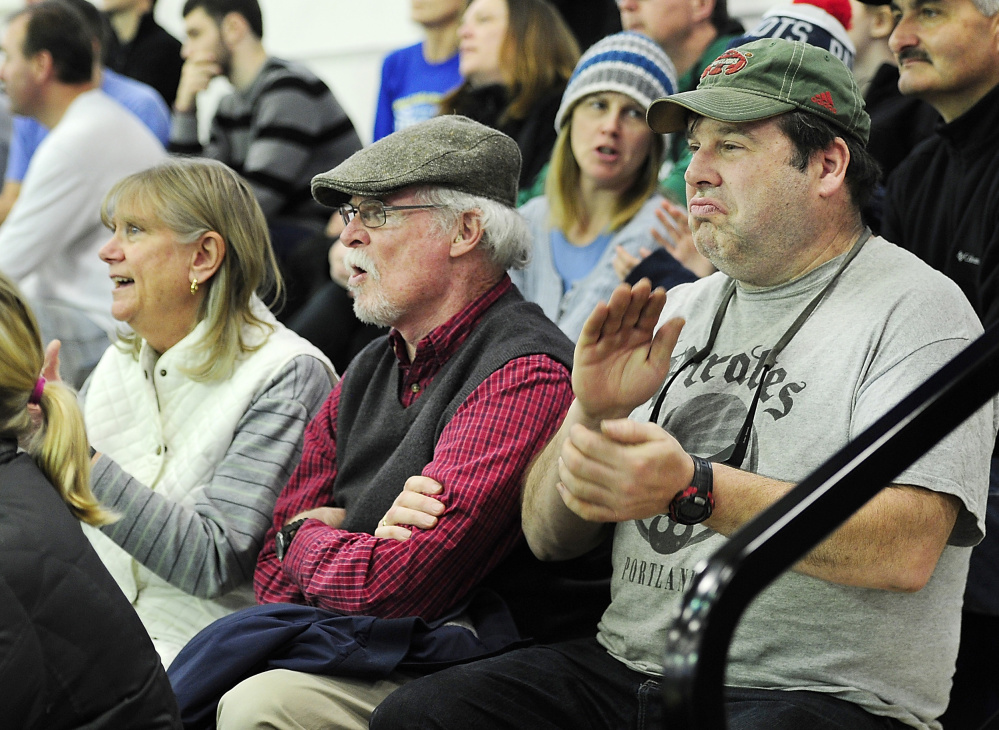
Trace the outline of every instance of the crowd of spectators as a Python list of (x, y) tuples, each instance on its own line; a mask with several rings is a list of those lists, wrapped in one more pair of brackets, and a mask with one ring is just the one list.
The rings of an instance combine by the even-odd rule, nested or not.
[[(999, 320), (999, 0), (797, 0), (775, 3), (750, 27), (732, 16), (726, 0), (410, 0), (421, 40), (384, 57), (368, 146), (329, 84), (308, 65), (271, 54), (259, 0), (184, 0), (177, 39), (157, 22), (156, 0), (28, 0), (4, 22), (0, 71), (0, 355), (0, 549), (0, 704), (13, 727), (555, 728), (640, 726), (661, 721), (658, 674), (669, 620), (699, 562)], [(737, 630), (725, 680), (728, 723), (738, 730), (794, 728), (976, 730), (999, 713), (999, 405), (995, 397), (761, 595)], [(217, 78), (230, 86), (210, 111), (199, 108)]]

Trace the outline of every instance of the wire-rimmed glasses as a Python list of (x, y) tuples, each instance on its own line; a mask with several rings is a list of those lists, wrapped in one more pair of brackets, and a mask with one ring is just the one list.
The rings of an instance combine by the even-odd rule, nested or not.
[(390, 206), (384, 204), (380, 199), (365, 199), (356, 206), (346, 202), (337, 208), (346, 227), (356, 215), (360, 215), (363, 224), (369, 228), (377, 228), (386, 224), (386, 213), (395, 211), (439, 208), (443, 206), (433, 204)]

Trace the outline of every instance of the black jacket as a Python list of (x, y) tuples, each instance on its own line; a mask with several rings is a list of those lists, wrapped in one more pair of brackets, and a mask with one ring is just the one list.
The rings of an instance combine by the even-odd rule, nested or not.
[(996, 87), (960, 117), (938, 128), (937, 132), (917, 147), (896, 169), (888, 181), (881, 235), (908, 250), (955, 281), (961, 288), (987, 327), (999, 319), (999, 152), (999, 87)]
[(132, 606), (108, 573), (66, 505), (29, 456), (17, 453), (14, 442), (0, 439), (0, 725), (23, 730), (77, 728), (117, 730), (180, 728), (177, 706), (165, 672), (153, 645)]
[(183, 61), (180, 42), (155, 22), (151, 12), (142, 16), (135, 36), (128, 44), (122, 44), (111, 29), (107, 30), (104, 51), (104, 64), (114, 71), (152, 86), (163, 98), (168, 108), (173, 106), (178, 88)]

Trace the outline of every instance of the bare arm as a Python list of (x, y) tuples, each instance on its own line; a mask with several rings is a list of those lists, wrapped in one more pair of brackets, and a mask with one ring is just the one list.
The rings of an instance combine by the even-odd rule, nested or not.
[[(954, 526), (960, 506), (959, 498), (913, 486), (889, 485), (794, 567), (796, 571), (824, 580), (858, 587), (917, 592), (929, 580)], [(688, 456), (673, 437), (656, 425), (623, 419), (603, 422), (601, 433), (575, 427), (563, 451), (563, 465), (560, 475), (564, 502), (583, 519), (601, 522), (645, 519), (665, 512), (673, 496), (690, 482), (693, 469)], [(704, 526), (729, 536), (789, 491), (795, 485), (721, 465), (714, 465), (715, 510)]]
[[(951, 534), (960, 508), (958, 497), (913, 486), (892, 484), (880, 492), (827, 539), (806, 556), (794, 569), (799, 572), (828, 581), (860, 587), (911, 592), (920, 590), (930, 578)], [(790, 490), (795, 485), (720, 466), (715, 468), (717, 511), (705, 524), (728, 536)]]
[(523, 491), (522, 512), (522, 528), (530, 549), (540, 560), (558, 560), (569, 559), (583, 554), (599, 543), (606, 526), (604, 522), (586, 520), (567, 507), (556, 487), (559, 480), (557, 467), (562, 446), (572, 425), (580, 422), (580, 410), (574, 402), (565, 420), (555, 436), (538, 455), (529, 470)]
[(523, 530), (533, 552), (541, 559), (566, 559), (583, 554), (600, 540), (605, 528), (599, 522), (590, 524), (568, 507), (560, 493), (559, 461), (569, 435), (576, 430), (598, 430), (602, 421), (609, 418), (622, 418), (653, 395), (668, 371), (670, 356), (682, 325), (682, 320), (670, 320), (657, 330), (657, 324), (667, 296), (663, 290), (652, 291), (648, 281), (644, 280), (633, 286), (619, 285), (606, 304), (598, 305), (585, 324), (576, 347), (573, 371), (573, 388), (576, 398), (558, 432), (532, 464), (525, 483), (522, 512)]

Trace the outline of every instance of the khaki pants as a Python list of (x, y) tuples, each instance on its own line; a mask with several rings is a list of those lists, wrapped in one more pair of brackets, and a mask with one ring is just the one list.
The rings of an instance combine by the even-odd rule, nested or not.
[(415, 676), (396, 672), (386, 679), (372, 680), (315, 675), (280, 669), (261, 673), (243, 681), (223, 696), (218, 707), (217, 722), (219, 730), (244, 730), (252, 728), (287, 730), (367, 730), (370, 716), (376, 706), (392, 692)]

